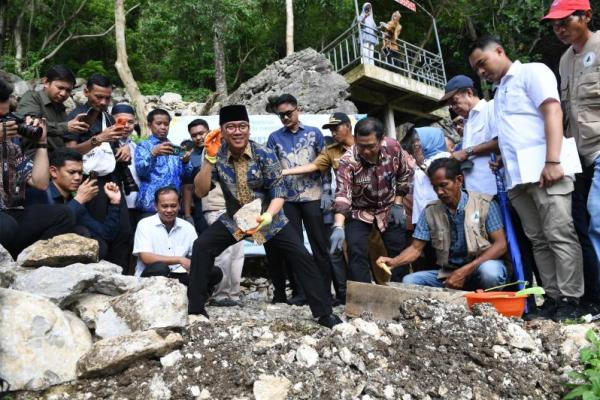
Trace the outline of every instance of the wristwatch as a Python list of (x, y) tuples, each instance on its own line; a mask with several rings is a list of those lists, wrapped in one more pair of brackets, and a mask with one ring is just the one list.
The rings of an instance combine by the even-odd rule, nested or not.
[(96, 147), (100, 146), (102, 142), (99, 140), (98, 140), (96, 136), (93, 136), (91, 139), (91, 145), (92, 147)]
[(474, 148), (471, 146), (465, 149), (466, 154), (469, 156), (471, 156), (473, 154)]

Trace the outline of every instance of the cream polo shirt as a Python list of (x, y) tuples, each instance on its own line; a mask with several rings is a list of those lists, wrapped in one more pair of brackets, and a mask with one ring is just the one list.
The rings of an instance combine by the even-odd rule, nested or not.
[[(193, 225), (182, 219), (177, 218), (173, 227), (169, 233), (157, 214), (154, 215), (140, 220), (135, 233), (133, 255), (137, 257), (140, 253), (145, 252), (152, 253), (163, 256), (191, 257), (193, 244), (198, 235)], [(141, 276), (146, 265), (138, 258), (135, 272), (135, 276)], [(172, 272), (176, 270), (181, 266), (179, 264), (169, 266)]]
[(494, 100), (494, 128), (498, 135), (500, 149), (502, 154), (506, 172), (507, 190), (522, 183), (517, 157), (517, 150), (545, 144), (544, 120), (539, 108), (547, 99), (559, 100), (557, 81), (553, 73), (546, 65), (539, 63), (532, 63), (522, 64), (516, 60), (499, 83)]

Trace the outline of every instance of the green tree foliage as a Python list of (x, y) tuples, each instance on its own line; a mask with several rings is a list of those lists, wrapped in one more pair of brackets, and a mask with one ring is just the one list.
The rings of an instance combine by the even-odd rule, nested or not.
[[(135, 8), (127, 17), (127, 40), (130, 67), (144, 94), (174, 90), (182, 94), (189, 100), (200, 100), (215, 89), (213, 23), (216, 15), (223, 15), (225, 28), (221, 35), (224, 43), (227, 81), (230, 91), (285, 54), (285, 0), (126, 0), (125, 9)], [(1, 67), (15, 73), (18, 67), (15, 26), (21, 15), (22, 74), (27, 77), (38, 77), (49, 64), (64, 63), (83, 76), (93, 72), (105, 72), (118, 83), (118, 77), (113, 67), (116, 55), (113, 31), (103, 35), (114, 23), (114, 5), (112, 0), (0, 0), (6, 7), (0, 9), (5, 29), (0, 33)], [(421, 4), (436, 16), (447, 74), (467, 73), (473, 76), (467, 61), (467, 49), (474, 38), (485, 33), (493, 34), (503, 40), (510, 56), (525, 61), (542, 61), (555, 68), (564, 49), (547, 24), (540, 24), (539, 19), (548, 8), (552, 0), (420, 0)], [(294, 0), (296, 51), (310, 46), (319, 50), (347, 29), (355, 18), (354, 0)], [(393, 11), (401, 10), (403, 30), (400, 39), (437, 51), (430, 17), (422, 11), (413, 13), (391, 0), (372, 0), (375, 22), (388, 21)], [(592, 0), (592, 7), (600, 11), (600, 0)], [(56, 50), (55, 54), (45, 62), (40, 61)]]

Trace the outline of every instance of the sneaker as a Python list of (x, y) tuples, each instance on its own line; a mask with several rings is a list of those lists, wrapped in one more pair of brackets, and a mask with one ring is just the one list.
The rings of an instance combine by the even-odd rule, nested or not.
[(558, 305), (555, 314), (552, 319), (556, 322), (563, 322), (567, 320), (576, 320), (580, 317), (579, 303), (579, 299), (574, 297), (563, 297), (558, 301)]
[(537, 308), (537, 310), (528, 313), (523, 319), (527, 321), (538, 319), (552, 319), (555, 315), (558, 306), (557, 302), (558, 301), (551, 297), (547, 296), (546, 295), (543, 305)]
[(302, 295), (297, 295), (292, 297), (288, 300), (288, 304), (298, 306), (303, 306), (307, 304), (307, 302), (306, 298)]

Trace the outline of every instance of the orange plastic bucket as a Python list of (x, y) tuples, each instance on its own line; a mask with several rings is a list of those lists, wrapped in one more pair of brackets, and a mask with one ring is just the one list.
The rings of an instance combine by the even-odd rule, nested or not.
[(520, 296), (515, 296), (516, 292), (487, 292), (479, 291), (475, 293), (468, 293), (463, 296), (467, 299), (467, 304), (470, 310), (472, 305), (478, 303), (490, 303), (495, 307), (498, 313), (508, 317), (515, 317), (520, 318), (524, 312), (527, 296), (524, 295)]

